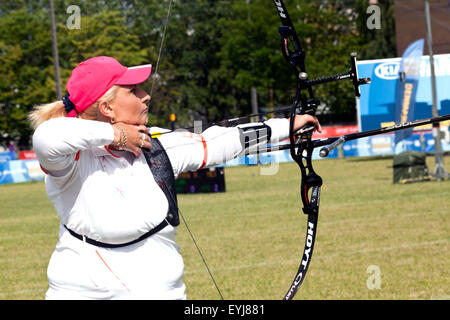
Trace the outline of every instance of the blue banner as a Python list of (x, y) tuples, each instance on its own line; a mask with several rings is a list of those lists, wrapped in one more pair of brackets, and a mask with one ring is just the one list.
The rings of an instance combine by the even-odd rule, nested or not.
[(24, 182), (38, 180), (43, 180), (45, 176), (44, 172), (40, 168), (38, 160), (14, 160), (8, 161), (0, 162), (0, 184)]
[[(397, 80), (401, 66), (401, 58), (359, 61), (357, 66), (360, 77), (371, 77), (372, 83), (368, 85), (361, 86), (361, 96), (359, 100), (359, 122), (361, 131), (365, 131), (393, 125), (395, 121), (396, 89)], [(424, 119), (432, 117), (432, 97), (429, 56), (422, 56), (420, 66), (415, 105), (413, 114), (414, 119)], [(450, 54), (434, 55), (437, 92), (437, 106), (439, 115), (450, 114)], [(444, 122), (440, 126), (448, 126)]]
[[(414, 120), (414, 108), (415, 104), (420, 72), (421, 58), (423, 54), (424, 39), (420, 39), (410, 44), (403, 54), (399, 71), (400, 77), (397, 78), (396, 91), (395, 122), (402, 123), (409, 122)], [(412, 135), (413, 128), (396, 131), (395, 136), (395, 144), (397, 144), (401, 141), (408, 138)], [(405, 148), (403, 146), (398, 152), (403, 152)]]
[(16, 158), (15, 152), (11, 151), (7, 151), (9, 152), (0, 152), (0, 162), (5, 162), (13, 160), (17, 159)]

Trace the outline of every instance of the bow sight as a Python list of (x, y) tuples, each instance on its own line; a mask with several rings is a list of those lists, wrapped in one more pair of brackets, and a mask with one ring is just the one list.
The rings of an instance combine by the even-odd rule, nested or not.
[[(311, 87), (313, 86), (346, 79), (351, 80), (354, 88), (355, 96), (360, 97), (360, 91), (359, 86), (365, 84), (370, 84), (371, 80), (370, 78), (359, 78), (358, 75), (356, 59), (358, 53), (352, 52), (350, 55), (350, 60), (351, 66), (348, 72), (319, 78), (311, 80), (305, 70), (305, 52), (300, 45), (298, 38), (293, 27), (285, 25), (279, 27), (279, 31), (281, 38), (281, 50), (285, 58), (292, 67), (297, 75), (298, 90), (308, 90), (310, 97), (306, 102), (304, 113), (310, 114), (315, 111), (320, 102), (316, 99), (313, 98), (312, 90)], [(284, 10), (282, 21), (287, 23), (291, 23), (286, 10)], [(289, 48), (289, 40), (290, 40), (294, 49), (292, 52)], [(284, 4), (280, 1), (274, 1), (282, 6)]]
[(298, 76), (302, 87), (308, 87), (312, 86), (340, 80), (350, 79), (354, 87), (355, 96), (359, 97), (360, 93), (359, 86), (363, 84), (370, 84), (371, 80), (370, 78), (358, 78), (358, 74), (356, 66), (356, 58), (357, 54), (354, 52), (350, 54), (351, 66), (348, 73), (343, 73), (325, 77), (318, 78), (313, 80), (308, 80), (308, 76), (306, 72), (300, 72)]

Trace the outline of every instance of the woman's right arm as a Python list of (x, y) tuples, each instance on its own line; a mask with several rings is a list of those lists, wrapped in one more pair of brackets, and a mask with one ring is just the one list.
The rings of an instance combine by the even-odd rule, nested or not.
[(111, 125), (107, 123), (96, 121), (62, 117), (46, 121), (37, 128), (33, 136), (33, 147), (40, 164), (46, 171), (53, 172), (65, 171), (73, 165), (76, 153), (81, 150), (85, 150), (95, 146), (109, 145), (115, 140), (115, 133)]
[(146, 127), (142, 125), (131, 125), (124, 123), (116, 123), (115, 125), (105, 122), (75, 118), (60, 117), (48, 120), (39, 125), (33, 136), (33, 147), (40, 164), (43, 169), (52, 174), (61, 175), (66, 173), (70, 169), (74, 162), (77, 152), (83, 150), (98, 146), (107, 146), (114, 147), (121, 146), (125, 150), (134, 153), (137, 157), (141, 152), (140, 146), (150, 147), (149, 137), (147, 136), (142, 146), (142, 133), (147, 131)]

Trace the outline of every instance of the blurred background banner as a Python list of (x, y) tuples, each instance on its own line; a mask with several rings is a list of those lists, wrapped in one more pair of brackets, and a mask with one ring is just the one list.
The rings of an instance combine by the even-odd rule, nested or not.
[(0, 184), (15, 183), (31, 181), (40, 180), (44, 179), (45, 175), (41, 169), (37, 160), (14, 160), (10, 161), (0, 161)]
[[(395, 118), (395, 123), (403, 123), (415, 120), (414, 117), (414, 108), (416, 99), (416, 95), (419, 81), (421, 58), (423, 54), (424, 43), (424, 39), (419, 39), (408, 46), (408, 47), (403, 54), (400, 65), (399, 76), (396, 82), (396, 95)], [(401, 141), (411, 136), (413, 132), (413, 128), (408, 128), (410, 129), (400, 130), (395, 132), (395, 144), (397, 144)]]
[[(361, 97), (359, 103), (359, 111), (360, 115), (358, 120), (361, 126), (362, 131), (370, 130), (393, 125), (395, 121), (396, 89), (396, 85), (399, 74), (402, 58), (394, 58), (390, 59), (358, 61), (358, 70), (360, 77), (371, 77), (372, 81), (371, 85), (367, 86), (361, 86)], [(425, 119), (432, 116), (432, 104), (429, 56), (422, 56), (420, 65), (419, 80), (417, 88), (416, 101), (412, 119)], [(450, 114), (450, 54), (434, 55), (437, 85), (437, 104), (439, 115)], [(448, 122), (440, 125), (448, 127)]]

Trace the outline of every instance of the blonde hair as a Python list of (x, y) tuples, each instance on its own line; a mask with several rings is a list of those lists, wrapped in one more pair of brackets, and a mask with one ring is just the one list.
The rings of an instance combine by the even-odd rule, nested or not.
[[(53, 118), (64, 117), (66, 116), (66, 113), (63, 101), (56, 101), (51, 103), (35, 106), (32, 111), (28, 114), (27, 118), (31, 123), (32, 128), (35, 130), (38, 126), (44, 122)], [(118, 86), (114, 85), (101, 97), (97, 101), (82, 112), (80, 113), (78, 117), (88, 120), (98, 120), (98, 106), (100, 102), (105, 101), (113, 101), (116, 96)]]

